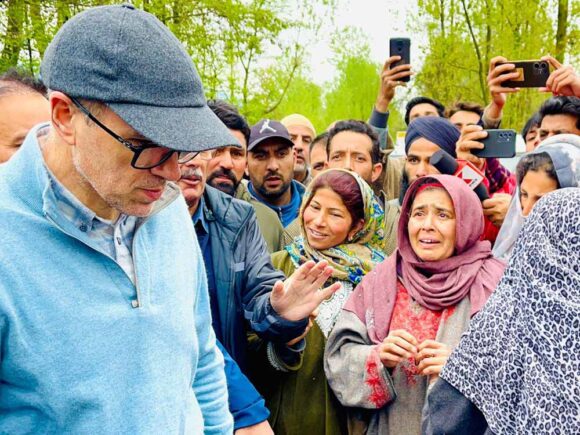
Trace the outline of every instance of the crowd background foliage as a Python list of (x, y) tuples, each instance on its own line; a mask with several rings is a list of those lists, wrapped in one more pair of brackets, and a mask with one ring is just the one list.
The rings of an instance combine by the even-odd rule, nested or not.
[[(373, 61), (366, 34), (359, 29), (348, 27), (331, 31), (332, 64), (336, 69), (335, 79), (320, 86), (312, 80), (310, 74), (320, 60), (309, 55), (309, 47), (332, 26), (333, 11), (345, 0), (133, 0), (134, 5), (154, 14), (172, 30), (191, 55), (202, 78), (208, 98), (222, 98), (236, 104), (252, 123), (263, 117), (279, 118), (296, 111), (310, 118), (320, 132), (334, 120), (347, 118), (366, 119), (376, 98), (381, 64)], [(391, 132), (404, 129), (401, 113), (405, 100), (414, 95), (427, 95), (449, 105), (458, 99), (488, 104), (489, 99), (486, 82), (489, 59), (500, 54), (511, 60), (534, 59), (549, 53), (578, 68), (580, 32), (580, 0), (417, 0), (416, 12), (407, 21), (408, 34), (426, 32), (426, 44), (420, 47), (415, 44), (413, 50), (420, 50), (422, 61), (407, 89), (399, 92), (389, 119)], [(75, 14), (89, 7), (119, 2), (104, 0), (0, 0), (0, 72), (15, 66), (36, 74), (45, 49), (60, 26)], [(532, 88), (510, 97), (505, 112), (503, 126), (519, 130), (531, 113), (547, 96)]]

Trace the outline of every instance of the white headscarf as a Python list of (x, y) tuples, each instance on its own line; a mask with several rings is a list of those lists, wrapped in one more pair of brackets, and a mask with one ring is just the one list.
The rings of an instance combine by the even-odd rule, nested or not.
[[(572, 134), (561, 134), (549, 138), (544, 141), (533, 151), (524, 155), (546, 153), (550, 156), (561, 188), (580, 186), (580, 136)], [(508, 261), (510, 257), (517, 238), (523, 225), (525, 218), (522, 214), (522, 209), (520, 201), (520, 186), (518, 185), (492, 251), (494, 256)]]

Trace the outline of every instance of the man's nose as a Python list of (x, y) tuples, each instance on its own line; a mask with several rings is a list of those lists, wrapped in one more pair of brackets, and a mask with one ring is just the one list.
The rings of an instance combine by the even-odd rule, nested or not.
[(231, 153), (229, 151), (224, 153), (219, 162), (219, 166), (226, 169), (230, 169), (230, 171), (233, 167), (233, 161), (231, 157)]
[(166, 180), (175, 182), (179, 180), (181, 176), (180, 168), (178, 162), (178, 153), (173, 153), (171, 157), (160, 165), (150, 169), (151, 173)]

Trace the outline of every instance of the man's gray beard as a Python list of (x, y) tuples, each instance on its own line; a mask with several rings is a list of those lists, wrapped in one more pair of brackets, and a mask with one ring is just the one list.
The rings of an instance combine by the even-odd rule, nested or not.
[(306, 173), (307, 171), (307, 165), (304, 163), (296, 163), (294, 166), (294, 173)]
[[(86, 186), (90, 186), (103, 200), (108, 206), (116, 210), (121, 214), (130, 215), (127, 210), (125, 210), (123, 205), (121, 201), (117, 201), (113, 199), (103, 196), (99, 191), (97, 187), (89, 176), (85, 172), (82, 168), (79, 160), (78, 153), (72, 152), (72, 161), (76, 171), (78, 175), (79, 183)], [(141, 217), (146, 217), (149, 213), (146, 216), (136, 215), (134, 216)]]

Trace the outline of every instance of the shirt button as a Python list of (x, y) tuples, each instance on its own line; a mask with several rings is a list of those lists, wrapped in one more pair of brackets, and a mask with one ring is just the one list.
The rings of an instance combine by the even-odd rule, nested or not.
[(116, 239), (118, 244), (120, 245), (122, 244), (122, 240), (121, 237), (117, 237)]
[(88, 229), (86, 225), (84, 224), (82, 224), (79, 228), (81, 232), (87, 232), (87, 228)]

